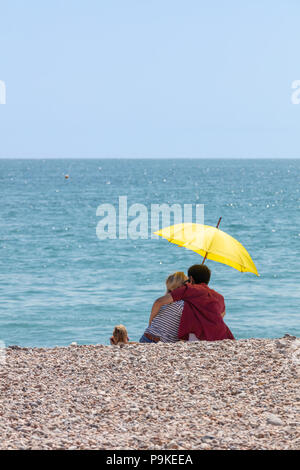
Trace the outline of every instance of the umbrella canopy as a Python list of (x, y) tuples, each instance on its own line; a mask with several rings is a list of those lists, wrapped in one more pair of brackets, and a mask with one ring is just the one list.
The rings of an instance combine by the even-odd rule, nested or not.
[(189, 223), (184, 223), (167, 227), (154, 233), (177, 245), (182, 246), (199, 254), (205, 258), (219, 262), (230, 266), (241, 272), (251, 272), (259, 276), (256, 267), (247, 251), (240, 242), (218, 228), (201, 224)]

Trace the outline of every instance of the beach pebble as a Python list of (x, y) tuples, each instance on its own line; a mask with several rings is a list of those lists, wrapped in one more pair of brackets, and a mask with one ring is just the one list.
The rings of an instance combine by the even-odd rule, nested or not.
[(283, 422), (278, 416), (271, 413), (270, 412), (267, 416), (267, 423), (270, 424), (274, 425), (279, 426), (283, 425)]
[(201, 439), (204, 443), (206, 441), (210, 441), (214, 439), (215, 439), (215, 437), (210, 435), (205, 435), (201, 437)]

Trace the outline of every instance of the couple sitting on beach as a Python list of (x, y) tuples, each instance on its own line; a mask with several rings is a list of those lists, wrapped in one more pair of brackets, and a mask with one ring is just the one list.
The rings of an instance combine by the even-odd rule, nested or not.
[[(194, 265), (188, 269), (188, 277), (182, 272), (177, 272), (169, 276), (166, 281), (167, 292), (164, 296), (159, 298), (154, 302), (151, 313), (148, 326), (140, 339), (139, 343), (176, 342), (180, 340), (195, 341), (205, 340), (212, 341), (227, 339), (234, 339), (233, 335), (225, 323), (223, 319), (225, 315), (225, 305), (223, 296), (208, 287), (211, 273), (208, 267), (204, 265)], [(116, 326), (110, 344), (128, 343), (128, 337), (126, 329), (123, 325)]]

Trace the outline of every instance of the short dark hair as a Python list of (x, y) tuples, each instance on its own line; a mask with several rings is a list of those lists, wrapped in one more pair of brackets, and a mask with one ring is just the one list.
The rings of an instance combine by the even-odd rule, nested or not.
[(195, 283), (196, 284), (204, 283), (207, 284), (209, 283), (211, 275), (211, 272), (209, 268), (205, 265), (192, 265), (188, 270), (188, 277), (192, 276)]

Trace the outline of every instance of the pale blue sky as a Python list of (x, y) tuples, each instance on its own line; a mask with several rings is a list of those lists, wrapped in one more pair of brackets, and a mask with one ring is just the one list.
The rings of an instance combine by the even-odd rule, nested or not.
[(0, 79), (5, 81), (7, 89), (7, 104), (0, 106), (0, 157), (170, 157), (271, 157), (292, 158), (300, 156), (300, 105), (291, 104), (292, 82), (300, 77), (300, 0), (252, 0), (248, 2), (237, 0), (74, 0), (43, 2), (39, 0), (10, 0), (0, 5)]

